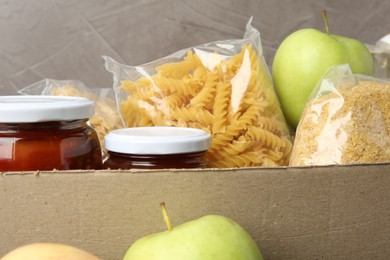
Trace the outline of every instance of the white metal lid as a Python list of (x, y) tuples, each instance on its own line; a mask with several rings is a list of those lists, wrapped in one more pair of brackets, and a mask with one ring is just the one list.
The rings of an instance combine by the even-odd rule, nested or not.
[(19, 123), (42, 122), (54, 121), (71, 120), (86, 119), (90, 117), (94, 114), (94, 103), (90, 99), (79, 97), (57, 96), (44, 96), (32, 95), (30, 96), (0, 96), (0, 123)]
[(153, 155), (172, 154), (176, 154), (206, 151), (210, 147), (211, 141), (211, 135), (201, 129), (178, 127), (156, 127), (141, 127), (127, 128), (114, 130), (105, 136), (104, 141), (105, 148), (109, 151), (128, 154), (149, 154)]

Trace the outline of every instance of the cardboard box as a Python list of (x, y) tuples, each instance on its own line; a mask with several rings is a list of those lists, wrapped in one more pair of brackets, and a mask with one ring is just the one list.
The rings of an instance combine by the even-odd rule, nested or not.
[(388, 259), (390, 253), (390, 162), (385, 164), (342, 166), (287, 168), (250, 168), (219, 170), (183, 170), (134, 172), (130, 171), (91, 171), (2, 173), (0, 179), (0, 240), (1, 244), (0, 255), (25, 243), (40, 241), (62, 242), (82, 248), (95, 254), (103, 259), (121, 259), (129, 246), (137, 239), (148, 234), (164, 230), (165, 226), (159, 206), (160, 201), (166, 201), (168, 213), (174, 225), (208, 214), (219, 214), (232, 218), (243, 226), (253, 237), (261, 248), (265, 259)]

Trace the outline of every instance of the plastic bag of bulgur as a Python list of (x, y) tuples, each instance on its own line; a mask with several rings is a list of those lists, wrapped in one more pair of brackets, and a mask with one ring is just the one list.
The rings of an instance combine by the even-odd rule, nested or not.
[(21, 95), (42, 95), (65, 96), (74, 96), (85, 97), (95, 102), (95, 114), (88, 121), (97, 132), (102, 149), (104, 152), (104, 135), (105, 135), (112, 130), (123, 127), (123, 125), (116, 107), (115, 95), (112, 88), (87, 88), (83, 82), (76, 80), (65, 80), (45, 79), (32, 84), (18, 91)]
[(297, 129), (294, 145), (290, 162), (290, 166), (343, 164), (390, 162), (390, 81), (362, 75), (353, 75), (348, 65), (340, 65), (331, 68), (323, 77), (311, 95), (303, 113)]

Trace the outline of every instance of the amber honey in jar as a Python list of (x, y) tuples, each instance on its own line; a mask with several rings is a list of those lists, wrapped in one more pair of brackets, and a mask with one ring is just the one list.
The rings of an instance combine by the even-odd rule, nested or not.
[(51, 96), (0, 96), (0, 171), (29, 171), (42, 170), (102, 169), (102, 159), (101, 150), (97, 134), (93, 128), (89, 126), (87, 122), (94, 112), (94, 103), (86, 98)]
[(140, 127), (120, 129), (115, 130), (106, 135), (104, 139), (104, 144), (109, 156), (104, 163), (104, 168), (115, 169), (155, 169), (178, 168), (203, 168), (207, 167), (205, 160), (205, 154), (210, 146), (211, 140), (211, 136), (206, 132), (199, 129), (179, 127), (159, 127)]

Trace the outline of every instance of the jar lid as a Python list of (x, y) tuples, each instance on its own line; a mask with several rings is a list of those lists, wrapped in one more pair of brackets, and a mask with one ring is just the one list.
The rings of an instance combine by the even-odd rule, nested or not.
[(91, 117), (94, 113), (94, 103), (90, 99), (80, 97), (58, 96), (46, 96), (33, 95), (29, 96), (0, 96), (0, 123), (20, 123), (43, 122), (54, 121), (71, 120), (86, 119)]
[(105, 148), (109, 151), (128, 154), (149, 154), (153, 155), (158, 154), (176, 154), (206, 151), (210, 147), (211, 141), (211, 135), (200, 129), (180, 127), (156, 127), (141, 127), (127, 128), (114, 130), (105, 136), (104, 141)]

